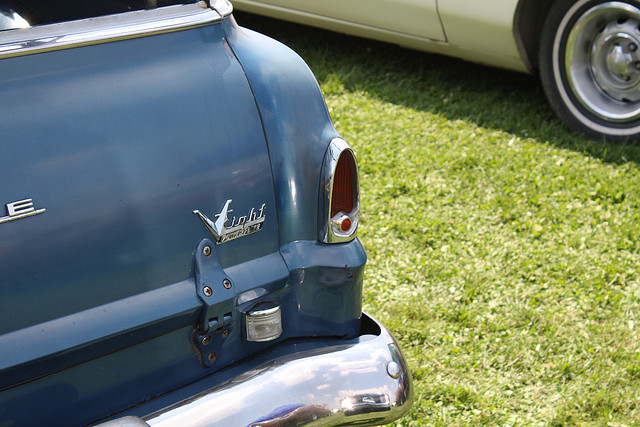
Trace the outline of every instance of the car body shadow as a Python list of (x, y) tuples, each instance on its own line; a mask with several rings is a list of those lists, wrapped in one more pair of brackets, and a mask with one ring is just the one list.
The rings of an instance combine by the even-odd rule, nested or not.
[(505, 132), (522, 139), (531, 138), (543, 143), (583, 153), (609, 163), (640, 162), (640, 146), (632, 143), (615, 143), (602, 140), (591, 140), (584, 136), (567, 130), (556, 117), (548, 103), (538, 77), (468, 62), (454, 58), (407, 49), (395, 45), (342, 34), (302, 25), (241, 12), (234, 12), (240, 25), (263, 33), (288, 45), (304, 58), (321, 84), (337, 78), (347, 91), (363, 91), (383, 101), (438, 115), (450, 120), (463, 120), (481, 127)]

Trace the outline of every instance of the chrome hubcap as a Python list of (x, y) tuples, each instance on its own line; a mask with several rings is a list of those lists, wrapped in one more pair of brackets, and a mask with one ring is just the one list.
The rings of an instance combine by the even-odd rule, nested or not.
[(603, 91), (616, 100), (623, 102), (635, 102), (640, 101), (640, 52), (638, 48), (640, 42), (638, 30), (639, 22), (630, 20), (620, 23), (616, 22), (608, 24), (603, 31), (595, 37), (592, 47), (590, 64), (591, 70), (597, 83)]
[(613, 1), (600, 4), (590, 9), (581, 16), (571, 30), (569, 34), (565, 56), (565, 67), (570, 87), (583, 106), (604, 120), (624, 123), (640, 118), (640, 9), (625, 3)]

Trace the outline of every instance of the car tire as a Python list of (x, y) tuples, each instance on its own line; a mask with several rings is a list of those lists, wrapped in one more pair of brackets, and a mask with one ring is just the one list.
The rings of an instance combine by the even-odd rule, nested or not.
[(640, 136), (640, 2), (634, 0), (616, 1), (594, 0), (558, 0), (552, 6), (544, 23), (541, 38), (539, 62), (541, 80), (551, 106), (563, 122), (572, 130), (583, 133), (592, 138), (605, 138), (611, 140), (637, 140)]

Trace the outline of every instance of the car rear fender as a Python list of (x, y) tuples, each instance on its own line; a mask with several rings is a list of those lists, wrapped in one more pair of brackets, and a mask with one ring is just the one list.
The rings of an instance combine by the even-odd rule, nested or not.
[(323, 157), (332, 139), (339, 136), (332, 124), (321, 90), (311, 71), (303, 60), (289, 48), (253, 31), (238, 26), (234, 19), (227, 19), (224, 24), (229, 43), (245, 72), (251, 85), (263, 123), (269, 150), (275, 186), (282, 191), (276, 191), (280, 242), (281, 246), (297, 240), (316, 240), (318, 232), (317, 226), (318, 204), (318, 186)]

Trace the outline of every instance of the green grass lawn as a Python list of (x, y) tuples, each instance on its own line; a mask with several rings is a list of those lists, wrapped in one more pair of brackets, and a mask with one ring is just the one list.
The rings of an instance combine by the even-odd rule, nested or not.
[(414, 409), (397, 425), (568, 425), (627, 426), (640, 425), (640, 149), (636, 146), (589, 141), (565, 130), (550, 110), (537, 78), (383, 44), (247, 15), (238, 15), (239, 22), (287, 43), (305, 59), (318, 78), (335, 125), (358, 154), (363, 208), (359, 235), (369, 255), (365, 284), (365, 308), (391, 328), (409, 360), (416, 391)]

